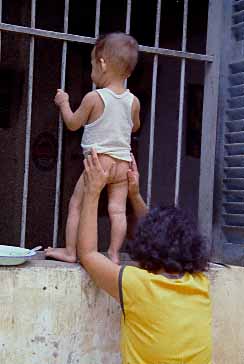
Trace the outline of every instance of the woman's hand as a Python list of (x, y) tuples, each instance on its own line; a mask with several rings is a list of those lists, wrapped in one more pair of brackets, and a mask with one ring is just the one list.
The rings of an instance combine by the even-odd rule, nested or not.
[(130, 168), (128, 172), (128, 196), (132, 205), (134, 212), (135, 217), (138, 219), (146, 215), (148, 211), (148, 209), (141, 195), (140, 196), (139, 185), (139, 174), (136, 162), (134, 157), (132, 154), (132, 160)]
[(128, 173), (128, 194), (129, 198), (133, 198), (134, 196), (139, 195), (139, 174), (137, 166), (135, 159), (133, 155), (131, 155), (132, 159)]
[(101, 194), (100, 193), (104, 187), (107, 183), (108, 179), (109, 176), (113, 175), (114, 164), (110, 169), (110, 170), (105, 171), (102, 166), (98, 158), (96, 151), (93, 148), (91, 155), (90, 155), (85, 159), (84, 160), (84, 165), (85, 171), (84, 175), (85, 193), (87, 193), (96, 197), (97, 197)]

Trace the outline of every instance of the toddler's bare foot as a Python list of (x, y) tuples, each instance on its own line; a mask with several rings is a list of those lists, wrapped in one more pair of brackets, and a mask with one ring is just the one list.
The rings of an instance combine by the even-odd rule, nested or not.
[(73, 254), (69, 252), (66, 248), (57, 248), (47, 247), (49, 248), (45, 249), (45, 255), (46, 257), (50, 257), (58, 260), (70, 263), (74, 263), (77, 261), (76, 254)]
[(108, 256), (110, 259), (110, 260), (114, 262), (114, 263), (119, 265), (120, 263), (119, 255), (118, 252), (113, 252), (115, 251), (108, 250)]

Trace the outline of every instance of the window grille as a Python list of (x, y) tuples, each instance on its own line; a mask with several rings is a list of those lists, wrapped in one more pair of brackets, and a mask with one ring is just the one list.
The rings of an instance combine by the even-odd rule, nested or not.
[[(180, 60), (181, 64), (179, 105), (177, 155), (176, 172), (175, 195), (174, 201), (175, 205), (179, 205), (179, 193), (181, 177), (181, 164), (184, 100), (186, 60), (189, 60), (206, 64), (205, 91), (203, 114), (203, 138), (201, 159), (200, 200), (199, 215), (201, 228), (207, 235), (211, 235), (212, 203), (212, 194), (206, 193), (206, 189), (213, 189), (214, 148), (215, 143), (213, 130), (215, 126), (211, 125), (211, 135), (209, 135), (209, 128), (207, 124), (207, 119), (215, 120), (217, 111), (217, 97), (218, 81), (213, 86), (213, 82), (218, 74), (218, 58), (216, 54), (216, 43), (218, 45), (219, 27), (214, 26), (216, 18), (220, 16), (221, 2), (217, 0), (209, 1), (209, 18), (207, 44), (207, 54), (194, 53), (186, 51), (188, 14), (188, 0), (184, 0), (183, 26), (181, 46), (180, 50), (159, 47), (160, 21), (164, 1), (157, 0), (156, 22), (154, 42), (154, 46), (140, 45), (139, 51), (153, 56), (153, 73), (151, 89), (150, 139), (149, 144), (149, 156), (147, 190), (147, 205), (151, 205), (154, 148), (155, 113), (157, 92), (158, 57), (171, 57)], [(68, 33), (69, 11), (69, 0), (65, 0), (63, 32), (52, 31), (36, 28), (36, 0), (31, 0), (31, 21), (30, 26), (15, 25), (2, 22), (2, 0), (0, 0), (0, 32), (10, 32), (28, 35), (30, 44), (29, 56), (28, 91), (28, 101), (26, 126), (24, 173), (20, 245), (25, 247), (27, 203), (28, 195), (30, 155), (30, 141), (31, 131), (33, 86), (35, 41), (38, 37), (63, 41), (61, 69), (61, 79), (60, 88), (65, 88), (67, 49), (68, 43), (73, 42), (84, 44), (94, 44), (97, 36), (99, 35), (101, 0), (96, 0), (96, 12), (94, 28), (94, 37), (72, 34)], [(62, 154), (63, 122), (59, 116), (57, 171), (56, 178), (55, 209), (53, 225), (53, 247), (57, 246), (58, 227), (59, 223), (61, 168), (62, 170)], [(130, 33), (132, 0), (127, 0), (126, 20), (125, 33)], [(205, 150), (209, 147), (209, 142), (212, 146), (210, 152)], [(212, 168), (209, 172), (209, 163)]]

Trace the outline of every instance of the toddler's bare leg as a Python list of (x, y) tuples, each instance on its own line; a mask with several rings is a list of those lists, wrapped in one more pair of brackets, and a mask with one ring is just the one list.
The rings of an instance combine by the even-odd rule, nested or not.
[(81, 210), (84, 182), (83, 177), (83, 173), (77, 183), (70, 201), (69, 206), (68, 216), (66, 226), (66, 248), (53, 248), (49, 247), (46, 251), (46, 256), (54, 258), (58, 260), (64, 261), (72, 263), (72, 262), (76, 262), (76, 249), (78, 229)]
[(126, 213), (126, 203), (128, 191), (128, 184), (127, 180), (119, 183), (109, 184), (108, 187), (108, 210), (111, 226), (111, 238), (110, 245), (108, 250), (108, 254), (110, 258), (114, 263), (119, 264), (119, 251), (123, 243), (126, 233), (127, 226)]

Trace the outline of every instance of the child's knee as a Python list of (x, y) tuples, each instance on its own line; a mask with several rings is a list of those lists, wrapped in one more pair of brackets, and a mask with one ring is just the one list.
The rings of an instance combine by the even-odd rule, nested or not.
[(108, 206), (108, 212), (110, 217), (111, 217), (115, 216), (120, 215), (121, 217), (126, 215), (126, 209), (125, 207), (118, 204), (113, 203), (109, 203)]

